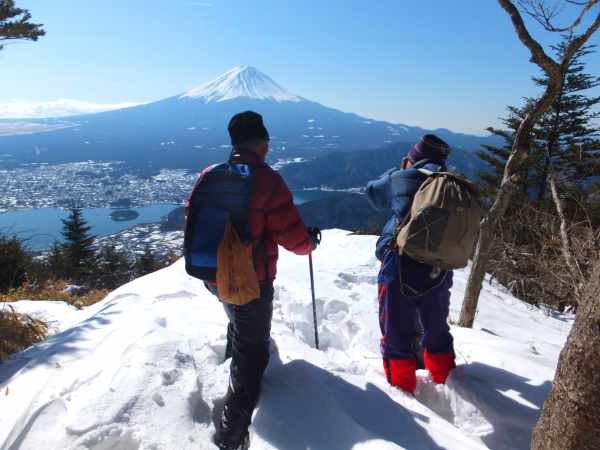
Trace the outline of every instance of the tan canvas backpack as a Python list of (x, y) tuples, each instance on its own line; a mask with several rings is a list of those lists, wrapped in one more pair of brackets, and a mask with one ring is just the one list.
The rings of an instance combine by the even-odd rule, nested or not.
[(428, 176), (420, 187), (414, 198), (409, 215), (399, 229), (396, 240), (398, 251), (420, 262), (445, 270), (459, 269), (466, 266), (472, 253), (479, 231), (480, 222), (483, 216), (483, 211), (477, 186), (461, 174), (450, 172), (434, 172), (424, 169), (416, 169)]

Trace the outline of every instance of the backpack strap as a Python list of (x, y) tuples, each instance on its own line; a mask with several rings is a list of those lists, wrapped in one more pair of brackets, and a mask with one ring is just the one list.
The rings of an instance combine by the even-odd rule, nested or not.
[(430, 170), (423, 168), (418, 168), (416, 170), (425, 175), (429, 177), (430, 176), (435, 175), (433, 174), (437, 173)]
[(263, 168), (267, 166), (266, 162), (261, 160), (259, 156), (251, 150), (243, 149), (237, 149), (233, 148), (230, 154), (227, 162), (231, 164), (244, 164), (249, 166), (253, 168)]
[(269, 275), (269, 264), (267, 252), (266, 247), (266, 238), (264, 234), (260, 238), (255, 244), (253, 252), (253, 258), (255, 265), (255, 271), (256, 269), (256, 261), (261, 255), (263, 260), (263, 267), (265, 279), (265, 283), (268, 279)]

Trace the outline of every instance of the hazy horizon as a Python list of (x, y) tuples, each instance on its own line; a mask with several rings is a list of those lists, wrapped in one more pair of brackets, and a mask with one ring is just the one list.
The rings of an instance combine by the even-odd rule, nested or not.
[[(385, 1), (374, 4), (336, 0), (325, 3), (309, 1), (291, 7), (285, 2), (264, 0), (248, 5), (229, 0), (199, 1), (183, 0), (166, 5), (158, 0), (107, 1), (96, 5), (61, 1), (49, 3), (39, 0), (21, 0), (18, 6), (30, 9), (34, 22), (43, 23), (47, 34), (38, 41), (7, 45), (0, 55), (5, 87), (0, 94), (0, 118), (12, 117), (21, 110), (23, 117), (39, 117), (57, 109), (68, 114), (70, 109), (83, 108), (83, 112), (93, 112), (127, 105), (151, 102), (175, 95), (212, 80), (233, 67), (242, 64), (255, 66), (292, 93), (331, 107), (370, 118), (432, 129), (445, 128), (458, 132), (484, 135), (486, 126), (499, 126), (507, 105), (518, 105), (523, 97), (538, 93), (530, 78), (539, 75), (526, 50), (518, 40), (507, 15), (496, 3), (462, 0), (451, 4)], [(529, 22), (532, 32), (547, 47), (558, 39)], [(600, 55), (592, 54), (587, 59), (589, 73), (600, 61)]]

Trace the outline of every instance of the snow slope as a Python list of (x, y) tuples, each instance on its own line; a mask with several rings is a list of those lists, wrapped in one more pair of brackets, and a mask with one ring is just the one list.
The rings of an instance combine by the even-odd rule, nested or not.
[[(486, 284), (474, 330), (453, 328), (459, 365), (445, 387), (432, 384), (425, 371), (420, 371), (415, 398), (386, 385), (379, 358), (376, 295), (377, 263), (373, 256), (374, 236), (351, 236), (341, 230), (324, 231), (323, 245), (314, 256), (321, 351), (314, 348), (307, 258), (281, 252), (273, 321), (271, 362), (265, 375), (263, 395), (252, 424), (252, 449), (316, 450), (383, 449), (527, 449), (532, 428), (549, 389), (559, 352), (572, 323), (571, 318), (551, 317), (511, 297), (501, 289)], [(210, 449), (215, 417), (227, 387), (228, 362), (223, 362), (226, 318), (218, 302), (205, 291), (201, 283), (186, 276), (182, 262), (123, 286), (96, 305), (80, 311), (52, 310), (54, 304), (35, 302), (46, 319), (53, 314), (63, 316), (54, 323), (63, 331), (0, 366), (0, 450), (58, 449), (125, 450)], [(452, 317), (457, 316), (467, 275), (465, 271), (456, 272), (452, 300)], [(15, 302), (15, 307), (34, 313), (31, 302)]]
[(240, 97), (262, 100), (272, 100), (278, 102), (288, 101), (295, 102), (301, 102), (302, 98), (288, 92), (269, 77), (252, 66), (247, 66), (243, 65), (235, 67), (212, 81), (191, 89), (180, 96), (180, 98), (185, 98), (204, 99), (205, 103), (214, 102), (220, 102), (234, 99)]

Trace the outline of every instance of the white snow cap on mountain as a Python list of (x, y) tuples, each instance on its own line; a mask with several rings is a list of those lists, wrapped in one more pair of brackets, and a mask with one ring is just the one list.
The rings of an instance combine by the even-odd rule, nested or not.
[(273, 100), (277, 102), (291, 101), (292, 102), (300, 102), (302, 98), (292, 94), (279, 85), (268, 76), (251, 66), (242, 65), (232, 69), (212, 81), (197, 87), (191, 89), (180, 96), (180, 98), (187, 98), (204, 99), (207, 103), (212, 102), (218, 102), (235, 99), (241, 97), (264, 100)]

